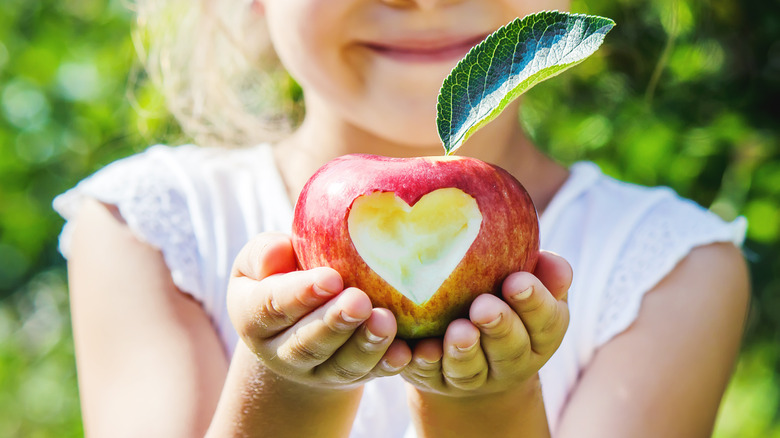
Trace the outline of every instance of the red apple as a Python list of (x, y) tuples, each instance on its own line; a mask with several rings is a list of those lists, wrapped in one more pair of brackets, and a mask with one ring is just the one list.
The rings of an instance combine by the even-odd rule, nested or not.
[(397, 319), (399, 338), (415, 338), (441, 335), (452, 320), (466, 315), (471, 302), (479, 294), (499, 292), (503, 281), (511, 272), (534, 270), (539, 250), (539, 233), (537, 213), (529, 195), (518, 181), (503, 169), (472, 158), (460, 157), (431, 157), (403, 159), (366, 155), (347, 155), (327, 163), (315, 173), (302, 190), (295, 208), (293, 227), (293, 243), (301, 268), (306, 269), (328, 265), (340, 273), (346, 286), (358, 287), (369, 295), (374, 306), (390, 309)]

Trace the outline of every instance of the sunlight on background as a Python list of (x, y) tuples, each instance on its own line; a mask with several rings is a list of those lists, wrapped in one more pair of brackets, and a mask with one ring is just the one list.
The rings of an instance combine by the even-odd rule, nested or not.
[[(747, 339), (717, 424), (715, 438), (780, 438), (780, 218), (780, 152), (777, 104), (780, 93), (780, 4), (731, 0), (575, 0), (571, 10), (609, 16), (618, 22), (600, 51), (580, 66), (532, 90), (524, 100), (522, 123), (536, 141), (562, 163), (585, 159), (595, 161), (609, 174), (641, 184), (669, 185), (730, 221), (741, 214), (750, 222), (745, 250), (751, 264), (755, 292)], [(177, 142), (181, 135), (164, 111), (161, 97), (142, 80), (129, 87), (128, 80), (134, 57), (129, 28), (132, 16), (124, 0), (4, 0), (0, 13), (0, 407), (0, 437), (82, 437), (64, 263), (55, 246), (62, 221), (50, 208), (52, 198), (105, 164), (159, 141)]]

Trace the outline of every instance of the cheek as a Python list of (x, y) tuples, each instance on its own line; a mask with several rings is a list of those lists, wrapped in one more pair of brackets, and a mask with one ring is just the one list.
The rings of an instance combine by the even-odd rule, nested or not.
[(354, 78), (347, 78), (348, 72), (343, 50), (347, 36), (343, 29), (350, 29), (348, 1), (344, 0), (281, 0), (268, 2), (266, 15), (271, 36), (277, 54), (285, 67), (304, 87), (322, 90), (332, 89), (335, 85), (341, 87), (355, 82)]

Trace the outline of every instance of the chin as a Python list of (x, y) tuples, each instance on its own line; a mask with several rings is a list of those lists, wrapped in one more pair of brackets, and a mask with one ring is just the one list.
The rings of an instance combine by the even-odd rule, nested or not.
[(388, 142), (411, 148), (420, 150), (420, 154), (431, 155), (444, 155), (444, 150), (435, 124), (435, 109), (431, 111), (397, 111), (392, 114), (376, 114), (372, 123), (365, 124), (367, 130), (376, 136)]
[(389, 130), (382, 132), (378, 132), (375, 134), (388, 142), (406, 148), (406, 153), (402, 153), (399, 149), (399, 155), (415, 156), (432, 155), (444, 155), (444, 149), (435, 129), (427, 128), (423, 128), (415, 130), (404, 127), (407, 125), (399, 125), (399, 130)]

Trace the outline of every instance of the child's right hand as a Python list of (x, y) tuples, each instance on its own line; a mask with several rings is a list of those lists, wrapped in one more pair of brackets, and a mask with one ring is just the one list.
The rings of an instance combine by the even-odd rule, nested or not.
[(318, 268), (306, 271), (298, 271), (290, 236), (264, 232), (248, 243), (235, 260), (228, 289), (228, 309), (233, 324), (244, 343), (261, 360), (265, 367), (280, 377), (299, 383), (322, 388), (351, 388), (373, 377), (392, 375), (400, 372), (411, 359), (411, 352), (405, 342), (395, 339), (397, 321), (388, 309), (372, 308), (370, 300), (364, 292), (355, 288), (344, 289), (341, 277), (334, 269)]

